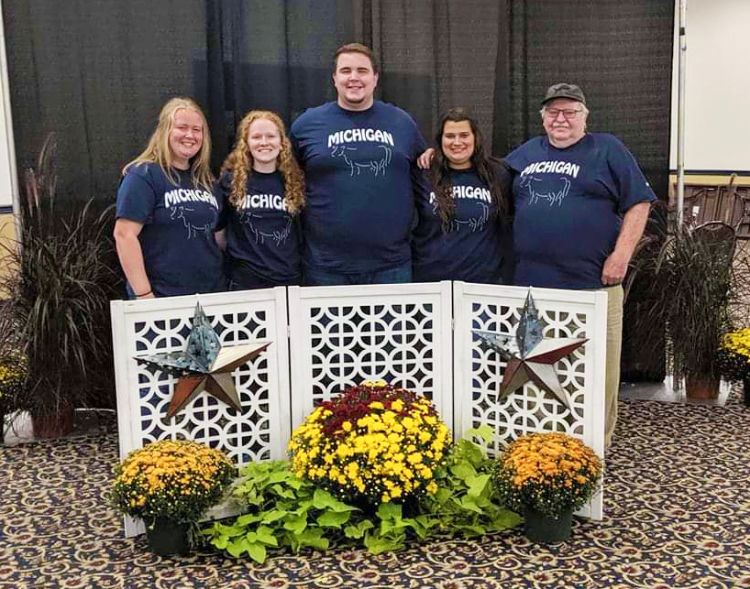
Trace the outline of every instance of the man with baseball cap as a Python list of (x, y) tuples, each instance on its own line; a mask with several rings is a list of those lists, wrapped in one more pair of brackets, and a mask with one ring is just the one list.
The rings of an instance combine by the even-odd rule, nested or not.
[(622, 283), (635, 247), (643, 232), (652, 202), (656, 197), (632, 155), (617, 138), (609, 134), (587, 132), (586, 124), (589, 112), (583, 91), (576, 84), (558, 83), (549, 87), (542, 101), (541, 116), (545, 134), (531, 139), (510, 153), (504, 160), (514, 173), (513, 194), (515, 206), (514, 246), (517, 263), (514, 279), (515, 285), (570, 289), (605, 289), (608, 294), (607, 353), (605, 396), (605, 443), (609, 447), (615, 427), (619, 386), (623, 296)]

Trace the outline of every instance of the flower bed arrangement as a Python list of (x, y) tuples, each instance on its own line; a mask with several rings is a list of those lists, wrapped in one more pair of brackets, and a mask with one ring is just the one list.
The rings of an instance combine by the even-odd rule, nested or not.
[(236, 468), (223, 453), (200, 443), (182, 440), (163, 440), (148, 445), (129, 454), (122, 463), (115, 467), (115, 476), (110, 497), (112, 505), (123, 513), (136, 518), (141, 518), (148, 524), (159, 518), (182, 523), (198, 522), (208, 508), (219, 502), (224, 492), (235, 476)]
[(721, 346), (719, 352), (719, 359), (722, 376), (726, 379), (732, 381), (741, 381), (750, 378), (750, 328), (746, 328), (728, 333), (723, 336)]
[(598, 487), (602, 473), (602, 462), (593, 451), (580, 440), (563, 433), (535, 433), (518, 438), (512, 442), (498, 461), (496, 479), (501, 496), (508, 507), (522, 514), (530, 509), (555, 518), (564, 512), (579, 509), (589, 500)]
[(472, 438), (492, 439), (490, 427), (467, 431), (467, 438), (452, 444), (449, 431), (428, 399), (378, 380), (346, 389), (341, 396), (316, 408), (292, 436), (289, 446), (291, 460), (247, 464), (232, 491), (232, 497), (246, 512), (230, 522), (218, 522), (204, 532), (212, 545), (236, 557), (246, 554), (261, 564), (271, 549), (288, 548), (296, 552), (305, 547), (325, 551), (333, 542), (362, 544), (373, 554), (400, 549), (409, 540), (422, 540), (438, 533), (470, 537), (503, 530), (518, 524), (521, 517), (504, 507), (492, 482), (494, 462)]
[(310, 414), (303, 424), (293, 433), (289, 446), (292, 470), (296, 475), (332, 492), (336, 497), (355, 503), (363, 503), (374, 506), (396, 500), (400, 501), (438, 491), (434, 480), (435, 470), (444, 463), (449, 441), (449, 430), (440, 420), (431, 402), (411, 391), (389, 385), (384, 381), (368, 382), (348, 389), (340, 397), (323, 403)]

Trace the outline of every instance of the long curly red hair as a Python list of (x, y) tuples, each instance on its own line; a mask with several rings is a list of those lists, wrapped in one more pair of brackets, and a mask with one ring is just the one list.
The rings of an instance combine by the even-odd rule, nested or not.
[(246, 184), (253, 171), (253, 160), (247, 141), (248, 131), (252, 123), (261, 119), (269, 120), (276, 126), (279, 132), (281, 141), (281, 148), (278, 158), (277, 167), (281, 175), (284, 186), (286, 210), (293, 215), (299, 213), (305, 204), (305, 193), (304, 176), (294, 156), (289, 139), (286, 134), (285, 126), (279, 115), (271, 111), (261, 110), (252, 110), (245, 115), (238, 126), (234, 148), (227, 157), (222, 166), (221, 173), (229, 171), (232, 175), (231, 186), (229, 200), (230, 204), (236, 208), (240, 208), (245, 196)]

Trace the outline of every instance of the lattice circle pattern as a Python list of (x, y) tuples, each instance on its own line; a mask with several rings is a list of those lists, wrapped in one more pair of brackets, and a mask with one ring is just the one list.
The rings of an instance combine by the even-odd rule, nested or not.
[[(167, 419), (166, 412), (178, 379), (159, 370), (141, 364), (137, 365), (139, 417), (142, 445), (158, 440), (180, 438), (199, 440), (222, 450), (241, 466), (253, 460), (271, 459), (270, 441), (272, 428), (276, 427), (270, 411), (269, 368), (267, 354), (261, 354), (258, 358), (238, 368), (232, 373), (243, 410), (242, 415), (221, 401), (203, 392), (171, 419)], [(133, 335), (137, 355), (184, 350), (191, 327), (192, 309), (183, 312), (183, 317), (135, 322)], [(207, 314), (219, 337), (223, 347), (255, 341), (268, 341), (270, 332), (266, 310), (260, 309), (252, 312), (224, 312), (215, 315)]]
[[(530, 382), (499, 401), (498, 390), (506, 364), (494, 350), (481, 350), (478, 340), (473, 340), (471, 354), (471, 427), (489, 424), (496, 433), (495, 441), (488, 450), (493, 454), (498, 454), (507, 443), (524, 434), (539, 431), (560, 431), (583, 438), (584, 428), (584, 411), (585, 363), (588, 344), (584, 345), (555, 364), (560, 381), (569, 398), (570, 410), (556, 398)], [(516, 306), (500, 305), (484, 301), (471, 303), (471, 323), (472, 329), (496, 332), (505, 335), (515, 335), (523, 302)], [(537, 301), (543, 326), (543, 336), (551, 338), (576, 337), (586, 337), (587, 314), (556, 310), (545, 310)]]
[(396, 385), (411, 389), (432, 398), (434, 390), (435, 352), (434, 348), (436, 327), (432, 302), (419, 303), (377, 304), (317, 304), (311, 307), (308, 318), (311, 326), (312, 386), (313, 404), (327, 400), (347, 387), (368, 379), (384, 379)]

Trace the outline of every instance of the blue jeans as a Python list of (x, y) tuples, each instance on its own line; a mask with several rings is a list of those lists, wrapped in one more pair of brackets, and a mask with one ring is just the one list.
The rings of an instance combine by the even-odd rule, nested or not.
[(304, 271), (304, 284), (308, 286), (324, 286), (370, 284), (390, 284), (407, 283), (412, 281), (412, 269), (411, 262), (379, 271), (358, 273), (345, 273), (306, 267)]

